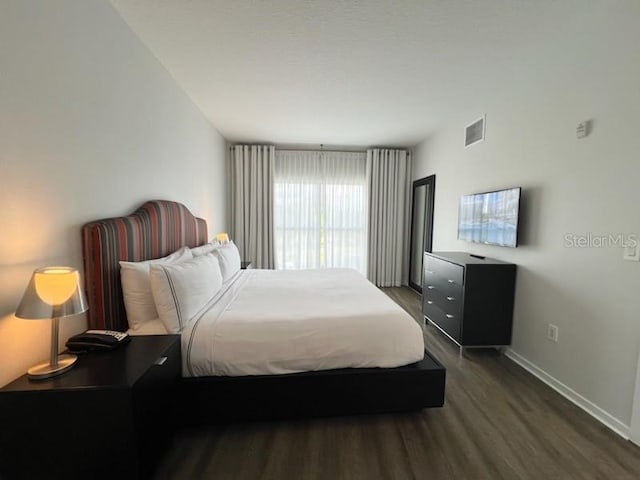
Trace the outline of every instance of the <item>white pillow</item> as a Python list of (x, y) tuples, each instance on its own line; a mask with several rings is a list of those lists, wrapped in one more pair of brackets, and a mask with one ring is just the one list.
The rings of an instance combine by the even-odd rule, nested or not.
[(190, 249), (186, 246), (173, 253), (163, 258), (139, 262), (134, 262), (120, 261), (120, 266), (121, 282), (126, 312), (130, 329), (136, 330), (141, 327), (144, 322), (158, 318), (158, 313), (156, 310), (151, 290), (149, 275), (150, 266), (154, 264), (165, 263), (175, 263), (187, 260), (193, 258)]
[(222, 277), (218, 261), (212, 254), (197, 257), (191, 260), (175, 264), (155, 264), (151, 266), (150, 271), (151, 288), (157, 311), (168, 333), (179, 333), (207, 308), (209, 303), (222, 286)]
[(148, 335), (167, 335), (168, 333), (162, 321), (158, 318), (150, 320), (143, 323), (141, 327), (136, 330), (129, 329), (126, 333), (133, 336)]
[(231, 242), (223, 245), (221, 245), (212, 252), (216, 255), (219, 261), (224, 283), (228, 280), (241, 269), (241, 260), (238, 248)]
[(197, 247), (191, 248), (191, 252), (194, 257), (205, 255), (212, 252), (221, 245), (218, 241), (214, 239), (214, 240), (206, 244)]

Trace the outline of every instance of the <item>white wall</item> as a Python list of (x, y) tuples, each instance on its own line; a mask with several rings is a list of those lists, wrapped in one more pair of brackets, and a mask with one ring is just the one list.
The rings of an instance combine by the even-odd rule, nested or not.
[[(33, 269), (54, 263), (82, 267), (80, 225), (93, 219), (129, 213), (146, 200), (158, 198), (182, 201), (194, 214), (208, 219), (210, 234), (226, 230), (225, 142), (107, 2), (70, 0), (42, 1), (4, 0), (0, 9), (0, 233), (0, 386), (48, 356), (49, 322), (17, 320), (13, 314)], [(63, 322), (62, 339), (85, 328), (84, 317)]]
[[(640, 106), (640, 10), (638, 2), (587, 2), (571, 21), (541, 34), (530, 48), (515, 53), (509, 67), (497, 70), (488, 62), (485, 70), (474, 72), (475, 100), (468, 96), (468, 107), (456, 109), (436, 133), (416, 147), (415, 179), (436, 173), (434, 250), (467, 251), (519, 264), (512, 349), (516, 352), (627, 426), (630, 421), (640, 337), (640, 263), (624, 261), (621, 248), (565, 248), (565, 233), (586, 234), (632, 233), (640, 236), (639, 196), (640, 164), (638, 141)], [(513, 249), (472, 244), (456, 240), (457, 208), (460, 195), (513, 186), (524, 186), (523, 225), (523, 246)], [(463, 127), (486, 112), (486, 141), (464, 149)], [(578, 122), (593, 117), (593, 133), (585, 139), (576, 139), (575, 129)], [(547, 323), (559, 325), (559, 343), (545, 340)]]

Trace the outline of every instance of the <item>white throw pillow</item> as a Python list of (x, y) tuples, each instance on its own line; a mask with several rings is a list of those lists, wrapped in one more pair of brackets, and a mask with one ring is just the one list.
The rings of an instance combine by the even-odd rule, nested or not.
[(241, 266), (241, 260), (238, 248), (236, 246), (233, 242), (221, 245), (212, 252), (216, 255), (220, 263), (220, 267), (224, 283), (228, 280), (240, 270)]
[(177, 264), (153, 264), (150, 269), (150, 276), (152, 293), (159, 316), (169, 333), (179, 333), (209, 306), (210, 302), (222, 286), (222, 277), (218, 261), (211, 253)]
[(206, 244), (197, 247), (191, 248), (191, 252), (194, 257), (205, 255), (212, 252), (221, 245), (218, 241), (214, 239), (214, 240)]
[(150, 266), (154, 264), (170, 264), (192, 259), (193, 258), (189, 248), (185, 246), (173, 253), (165, 257), (157, 259), (140, 262), (134, 262), (120, 261), (120, 266), (121, 282), (126, 312), (129, 325), (129, 328), (135, 330), (141, 327), (144, 322), (158, 318), (158, 313), (155, 307), (154, 300), (152, 295), (149, 274)]

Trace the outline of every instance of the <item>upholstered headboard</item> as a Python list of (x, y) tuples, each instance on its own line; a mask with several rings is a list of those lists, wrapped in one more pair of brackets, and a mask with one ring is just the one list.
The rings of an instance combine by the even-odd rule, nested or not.
[(165, 256), (183, 246), (195, 247), (207, 243), (207, 225), (204, 219), (194, 217), (183, 204), (159, 199), (147, 202), (132, 214), (124, 217), (104, 219), (88, 223), (82, 228), (85, 287), (89, 306), (88, 323), (90, 328), (107, 329), (125, 331), (128, 327), (120, 279), (119, 261), (142, 261)]

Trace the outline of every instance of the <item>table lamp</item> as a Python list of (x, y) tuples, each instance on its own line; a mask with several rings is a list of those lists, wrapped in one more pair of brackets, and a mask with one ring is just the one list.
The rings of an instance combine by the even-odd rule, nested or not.
[(216, 236), (216, 240), (221, 244), (225, 244), (229, 243), (229, 237), (227, 233), (218, 233)]
[(82, 313), (88, 309), (84, 295), (80, 286), (78, 270), (70, 267), (46, 267), (35, 270), (15, 314), (18, 318), (27, 319), (52, 319), (51, 334), (51, 349), (49, 362), (44, 362), (31, 368), (27, 372), (30, 378), (43, 379), (58, 375), (72, 368), (77, 359), (77, 355), (65, 354), (58, 356), (59, 319)]

